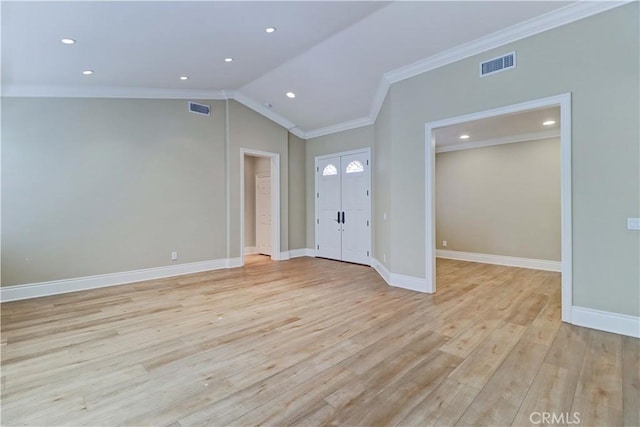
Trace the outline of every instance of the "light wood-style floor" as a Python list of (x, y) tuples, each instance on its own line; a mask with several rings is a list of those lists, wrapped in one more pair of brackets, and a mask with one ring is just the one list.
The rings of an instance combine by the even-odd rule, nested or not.
[(303, 258), (274, 263), (263, 257), (252, 257), (245, 267), (11, 303), (2, 304), (2, 425), (148, 425), (161, 426), (226, 425), (367, 426), (528, 425), (542, 420), (543, 413), (552, 413), (576, 425), (575, 412), (582, 426), (639, 426), (639, 340), (560, 323), (560, 279), (556, 273), (438, 259), (438, 293), (429, 295), (388, 287), (372, 268), (319, 259)]

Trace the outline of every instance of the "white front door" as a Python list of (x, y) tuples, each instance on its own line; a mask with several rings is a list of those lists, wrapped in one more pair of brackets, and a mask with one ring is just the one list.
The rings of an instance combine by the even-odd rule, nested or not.
[(316, 183), (317, 189), (316, 200), (316, 216), (317, 256), (346, 261), (365, 264), (370, 264), (370, 213), (371, 209), (370, 198), (370, 178), (369, 151), (365, 151), (330, 157), (324, 157), (316, 159)]
[(317, 256), (335, 259), (341, 259), (341, 176), (340, 172), (341, 166), (340, 157), (319, 160), (317, 164), (317, 184), (318, 188), (317, 207), (317, 216), (316, 223), (318, 230)]
[(341, 197), (342, 205), (341, 223), (342, 227), (342, 260), (357, 263), (369, 264), (370, 236), (370, 199), (369, 178), (370, 174), (368, 152), (341, 156), (342, 193)]
[(256, 177), (256, 242), (257, 250), (260, 254), (271, 255), (272, 250), (271, 245), (271, 179), (269, 174), (258, 174)]

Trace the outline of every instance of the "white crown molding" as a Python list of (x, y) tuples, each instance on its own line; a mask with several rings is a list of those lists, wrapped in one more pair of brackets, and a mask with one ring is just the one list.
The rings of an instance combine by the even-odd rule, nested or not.
[(374, 124), (376, 120), (369, 117), (363, 117), (338, 124), (310, 131), (305, 132), (305, 139), (309, 139), (344, 131), (358, 128)]
[(368, 116), (317, 129), (305, 131), (288, 119), (238, 91), (228, 90), (181, 90), (142, 88), (110, 87), (88, 87), (17, 85), (2, 85), (2, 97), (83, 97), (165, 99), (233, 99), (284, 127), (293, 134), (303, 139), (309, 139), (370, 125), (375, 122), (391, 84), (401, 81), (446, 65), (585, 18), (598, 14), (629, 3), (635, 0), (622, 1), (580, 1), (524, 22), (499, 31), (400, 68), (388, 72), (383, 75), (373, 100)]
[(560, 137), (560, 129), (552, 129), (554, 130), (549, 130), (532, 133), (516, 135), (499, 138), (463, 143), (458, 143), (442, 146), (438, 146), (436, 141), (436, 153), (440, 153), (456, 151), (491, 146), (514, 143), (534, 141), (552, 138)]
[(377, 118), (390, 88), (391, 84), (385, 73), (381, 79), (372, 103), (368, 117), (373, 118), (374, 123)]
[(516, 257), (476, 253), (471, 253), (459, 251), (436, 249), (436, 257), (441, 258), (472, 262), (507, 266), (558, 272), (561, 272), (561, 261), (556, 261), (542, 260)]
[(230, 98), (253, 110), (283, 127), (295, 135), (304, 138), (304, 133), (301, 132), (294, 123), (277, 113), (238, 91), (228, 91)]
[(375, 122), (389, 89), (392, 84), (424, 73), (458, 61), (555, 28), (595, 15), (629, 3), (634, 0), (627, 1), (583, 1), (574, 3), (546, 14), (507, 28), (408, 65), (385, 73), (381, 79), (368, 116), (319, 129), (307, 131), (306, 135), (320, 136), (364, 126)]
[(127, 284), (137, 282), (196, 273), (201, 272), (240, 266), (240, 257), (236, 259), (221, 259), (173, 265), (169, 266), (145, 269), (75, 278), (29, 284), (0, 287), (0, 302), (6, 302), (60, 294), (79, 291)]
[(76, 86), (32, 85), (2, 85), (2, 97), (43, 97), (96, 98), (118, 98), (141, 99), (196, 99), (219, 100), (229, 99), (227, 93), (222, 90), (200, 90), (168, 89), (129, 87), (85, 86), (80, 87)]
[(628, 3), (629, 1), (616, 2), (602, 1), (580, 1), (540, 16), (493, 33), (475, 40), (437, 54), (425, 59), (389, 72), (385, 74), (386, 79), (392, 84), (443, 66), (505, 45), (594, 15)]
[(602, 311), (578, 306), (573, 306), (571, 309), (571, 323), (575, 325), (632, 337), (640, 338), (640, 317)]

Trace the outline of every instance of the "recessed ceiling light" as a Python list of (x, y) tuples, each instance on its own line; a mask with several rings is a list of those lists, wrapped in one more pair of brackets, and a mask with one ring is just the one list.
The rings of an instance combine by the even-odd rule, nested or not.
[(92, 70), (86, 70), (81, 73), (84, 75), (90, 75), (94, 73)]
[(227, 58), (225, 58), (224, 61), (227, 62), (232, 62), (233, 60), (233, 58), (229, 57)]
[(470, 138), (471, 137), (467, 134), (463, 134), (458, 138), (465, 140)]
[(69, 38), (62, 38), (61, 41), (64, 44), (71, 45), (76, 43), (76, 40)]
[(274, 27), (269, 27), (264, 30), (268, 33), (272, 33), (276, 31), (276, 28)]
[(554, 120), (548, 120), (541, 123), (545, 126), (550, 126), (556, 123), (556, 121)]
[(296, 97), (296, 94), (292, 92), (288, 92), (287, 91), (286, 96), (292, 99)]
[(188, 76), (180, 76), (180, 80), (188, 80)]

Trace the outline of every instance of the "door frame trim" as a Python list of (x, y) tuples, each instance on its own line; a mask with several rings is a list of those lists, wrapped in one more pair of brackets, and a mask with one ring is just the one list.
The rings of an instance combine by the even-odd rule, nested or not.
[(271, 190), (271, 213), (272, 217), (271, 236), (272, 250), (271, 259), (275, 261), (282, 260), (280, 232), (281, 227), (280, 204), (280, 153), (269, 152), (245, 148), (240, 148), (240, 265), (243, 266), (245, 262), (244, 243), (244, 223), (245, 219), (244, 210), (245, 183), (244, 176), (244, 165), (246, 156), (266, 158), (270, 158)]
[(374, 192), (372, 186), (372, 172), (373, 160), (371, 154), (371, 147), (365, 147), (358, 149), (321, 155), (315, 156), (314, 159), (314, 179), (314, 193), (317, 195), (314, 198), (314, 244), (313, 251), (317, 252), (318, 239), (319, 235), (318, 228), (318, 174), (318, 161), (324, 159), (362, 153), (367, 153), (369, 160), (369, 168), (370, 166), (368, 187), (370, 192), (369, 203), (370, 224), (369, 229), (369, 242), (370, 246), (369, 251), (369, 263), (365, 265), (371, 265), (373, 258), (373, 234), (372, 232), (374, 223), (372, 211)]
[(571, 92), (524, 102), (431, 122), (425, 123), (425, 218), (426, 266), (427, 292), (432, 293), (436, 291), (436, 282), (435, 259), (436, 255), (435, 222), (436, 218), (435, 211), (435, 142), (433, 130), (440, 127), (534, 109), (559, 106), (561, 119), (560, 128), (561, 163), (561, 299), (562, 321), (571, 323), (572, 294), (573, 290), (572, 263), (572, 208), (571, 153), (572, 140), (571, 127)]

